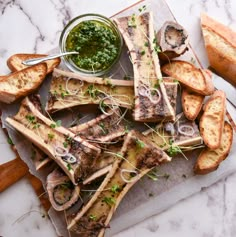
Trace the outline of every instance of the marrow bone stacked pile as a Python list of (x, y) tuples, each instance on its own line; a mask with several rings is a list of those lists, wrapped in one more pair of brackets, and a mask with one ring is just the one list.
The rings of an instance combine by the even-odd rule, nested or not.
[[(204, 174), (216, 169), (221, 161), (225, 159), (231, 147), (233, 134), (231, 126), (224, 119), (226, 107), (226, 100), (224, 91), (214, 91), (210, 72), (196, 67), (189, 62), (177, 60), (171, 61), (174, 57), (178, 57), (188, 49), (188, 36), (186, 31), (179, 25), (173, 22), (166, 22), (156, 35), (154, 31), (152, 13), (145, 13), (138, 16), (134, 15), (120, 18), (115, 20), (129, 51), (134, 73), (134, 81), (85, 77), (58, 69), (59, 60), (53, 60), (31, 67), (23, 68), (21, 62), (32, 55), (14, 55), (8, 61), (9, 68), (14, 72), (9, 76), (2, 77), (0, 84), (0, 100), (6, 103), (10, 103), (24, 96), (17, 114), (6, 119), (7, 123), (27, 137), (34, 146), (34, 157), (33, 161), (37, 170), (42, 169), (50, 162), (55, 162), (55, 168), (47, 177), (47, 192), (52, 205), (55, 210), (60, 211), (76, 208), (68, 214), (68, 230), (76, 233), (80, 236), (103, 236), (113, 214), (124, 196), (137, 181), (156, 166), (171, 161), (171, 157), (178, 153), (198, 147), (203, 147), (202, 140), (206, 146), (201, 153), (194, 168), (195, 173)], [(67, 128), (55, 121), (48, 115), (60, 110), (88, 104), (97, 104), (102, 114), (88, 122)], [(40, 96), (30, 94), (43, 82), (46, 74), (53, 71), (49, 94), (49, 98), (44, 113), (41, 107)], [(133, 111), (133, 120), (140, 122), (144, 122), (148, 129), (142, 133), (135, 130), (130, 130), (125, 115), (128, 109)], [(80, 208), (79, 201), (80, 192), (87, 189), (96, 189), (92, 196)], [(180, 84), (182, 92), (182, 103), (183, 113), (176, 114), (176, 106), (177, 92)], [(205, 96), (210, 96), (204, 106), (202, 107)], [(195, 120), (200, 117), (199, 127)], [(145, 123), (154, 122), (155, 126)], [(199, 116), (201, 110), (204, 112)]]

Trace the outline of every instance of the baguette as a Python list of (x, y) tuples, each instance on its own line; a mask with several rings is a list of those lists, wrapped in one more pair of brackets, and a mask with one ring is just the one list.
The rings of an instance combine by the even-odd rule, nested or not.
[(203, 13), (201, 16), (201, 24), (203, 36), (210, 66), (220, 75), (236, 87), (236, 32), (232, 30), (228, 27), (220, 23)]
[(198, 68), (197, 68), (192, 64), (188, 62), (179, 60), (175, 60), (162, 66), (161, 68), (162, 72), (176, 79), (186, 87), (190, 90), (199, 94), (204, 95), (211, 95), (214, 91), (214, 86), (209, 74), (205, 73), (202, 69)]
[[(44, 54), (13, 54), (7, 61), (7, 65), (12, 72), (19, 71), (23, 69), (27, 68), (29, 67), (23, 64), (22, 65), (22, 61), (30, 59), (38, 58), (48, 56)], [(61, 61), (60, 58), (55, 58), (57, 59), (53, 59), (45, 61), (45, 62), (47, 65), (47, 74), (52, 72), (54, 68), (58, 66), (59, 65)]]
[(0, 101), (9, 104), (15, 101), (21, 97), (27, 96), (28, 95), (38, 88), (43, 81), (46, 75), (47, 71), (47, 65), (46, 63), (42, 63), (13, 73), (7, 76), (2, 76), (0, 82)]
[(208, 147), (212, 149), (216, 149), (220, 147), (222, 135), (224, 124), (224, 118), (226, 111), (226, 96), (224, 92), (220, 90), (214, 92), (214, 93), (207, 102), (203, 108), (203, 114), (200, 119), (200, 132), (203, 138), (204, 142)]
[(217, 149), (212, 150), (208, 148), (205, 148), (200, 154), (195, 164), (194, 169), (194, 173), (197, 174), (206, 174), (213, 171), (217, 169), (219, 165), (228, 155), (229, 154), (233, 139), (233, 130), (231, 126), (228, 122), (224, 122), (224, 128), (221, 143), (219, 148)]
[(205, 96), (197, 94), (197, 93), (189, 91), (185, 89), (183, 89), (181, 97), (183, 112), (187, 119), (194, 121), (197, 117), (202, 107)]

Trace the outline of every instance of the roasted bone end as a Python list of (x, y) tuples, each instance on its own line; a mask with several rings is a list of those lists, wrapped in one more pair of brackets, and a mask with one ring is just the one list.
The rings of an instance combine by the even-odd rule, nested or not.
[(166, 61), (164, 62), (171, 60), (171, 59), (179, 56), (184, 53), (188, 49), (189, 39), (187, 32), (182, 26), (174, 22), (168, 21), (164, 23), (164, 24), (157, 34), (157, 41), (160, 47), (161, 51), (159, 54), (161, 61)]
[(46, 188), (48, 193), (49, 199), (54, 209), (58, 211), (62, 211), (67, 209), (77, 202), (77, 201), (79, 197), (80, 190), (79, 186), (74, 186), (73, 184), (67, 176), (61, 170), (57, 169), (48, 175)]

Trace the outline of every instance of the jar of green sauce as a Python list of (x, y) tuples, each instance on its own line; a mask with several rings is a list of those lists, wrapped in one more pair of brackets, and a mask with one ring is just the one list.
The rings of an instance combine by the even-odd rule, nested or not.
[(114, 23), (109, 19), (101, 15), (95, 14), (85, 14), (75, 18), (67, 24), (62, 33), (60, 39), (60, 51), (63, 52), (77, 51), (80, 54), (76, 55), (71, 55), (64, 57), (64, 61), (67, 67), (71, 70), (78, 73), (89, 76), (100, 76), (109, 72), (119, 59), (121, 53), (122, 47), (122, 37), (119, 31)]

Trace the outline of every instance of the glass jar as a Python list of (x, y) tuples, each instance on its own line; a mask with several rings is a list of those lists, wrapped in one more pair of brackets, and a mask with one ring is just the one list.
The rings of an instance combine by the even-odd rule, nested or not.
[(85, 14), (77, 17), (70, 21), (66, 26), (62, 32), (60, 38), (59, 44), (61, 53), (72, 51), (76, 51), (80, 53), (78, 55), (74, 55), (64, 56), (63, 59), (66, 66), (72, 71), (87, 76), (100, 76), (108, 73), (118, 61), (122, 50), (123, 42), (122, 37), (116, 25), (109, 19), (101, 15), (95, 14)]

